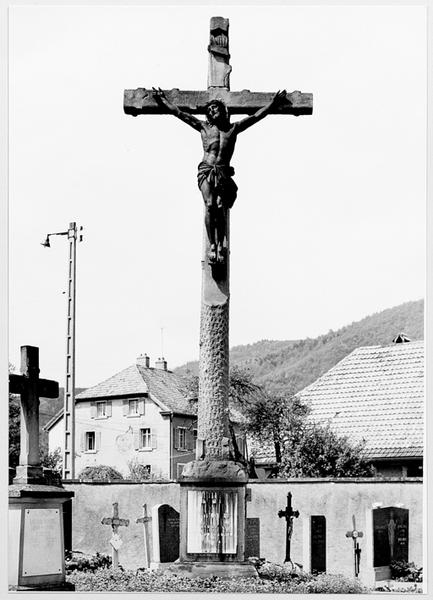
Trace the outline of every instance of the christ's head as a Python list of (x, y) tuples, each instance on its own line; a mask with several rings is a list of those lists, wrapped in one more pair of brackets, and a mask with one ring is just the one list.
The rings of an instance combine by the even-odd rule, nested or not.
[(223, 101), (218, 99), (214, 99), (207, 103), (205, 108), (206, 112), (206, 116), (208, 121), (211, 125), (220, 121), (225, 122), (229, 120), (228, 111), (226, 106)]

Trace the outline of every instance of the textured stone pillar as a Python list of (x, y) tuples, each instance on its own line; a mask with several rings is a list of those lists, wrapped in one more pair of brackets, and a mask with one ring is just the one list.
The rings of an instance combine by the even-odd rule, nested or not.
[(202, 271), (202, 291), (200, 337), (198, 427), (198, 438), (204, 441), (204, 456), (211, 460), (223, 460), (229, 458), (229, 404), (228, 400), (229, 392), (229, 213), (227, 213), (227, 262), (223, 265), (210, 265), (208, 260), (209, 244), (206, 233), (204, 232)]

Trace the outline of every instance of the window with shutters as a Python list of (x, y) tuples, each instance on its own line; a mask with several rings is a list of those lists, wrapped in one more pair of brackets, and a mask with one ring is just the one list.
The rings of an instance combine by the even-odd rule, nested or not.
[(151, 429), (149, 428), (141, 428), (140, 431), (139, 449), (152, 449), (152, 438)]
[(100, 401), (102, 402), (96, 402), (96, 417), (99, 418), (104, 418), (107, 416), (107, 412), (106, 409), (107, 405), (105, 401)]
[(131, 399), (129, 401), (128, 416), (135, 416), (139, 415), (139, 400), (137, 399)]
[(96, 440), (95, 431), (87, 431), (85, 435), (85, 450), (88, 451), (95, 451), (96, 449)]
[(178, 427), (177, 430), (177, 449), (181, 450), (185, 450), (187, 449), (186, 442), (186, 428), (182, 427)]

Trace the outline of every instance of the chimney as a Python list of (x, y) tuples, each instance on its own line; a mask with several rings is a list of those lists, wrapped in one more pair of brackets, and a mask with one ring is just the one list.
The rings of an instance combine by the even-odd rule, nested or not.
[(136, 364), (142, 366), (147, 367), (145, 368), (150, 368), (150, 357), (146, 354), (142, 355), (140, 355), (136, 360)]
[(162, 358), (158, 358), (157, 362), (156, 360), (155, 363), (155, 368), (160, 369), (167, 371), (167, 361), (166, 361), (163, 356)]
[(393, 339), (393, 343), (397, 344), (398, 343), (406, 343), (412, 341), (403, 333), (399, 333), (398, 336)]

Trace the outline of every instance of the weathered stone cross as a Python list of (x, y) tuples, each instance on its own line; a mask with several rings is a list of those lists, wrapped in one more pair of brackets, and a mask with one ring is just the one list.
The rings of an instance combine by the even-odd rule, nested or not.
[(286, 549), (285, 562), (291, 562), (291, 539), (293, 531), (293, 518), (298, 518), (300, 514), (298, 510), (293, 510), (292, 505), (292, 495), (290, 491), (287, 496), (287, 505), (285, 510), (280, 510), (278, 513), (279, 518), (285, 517), (286, 523)]
[[(237, 187), (231, 177), (234, 173), (230, 163), (238, 134), (269, 114), (312, 115), (313, 99), (310, 93), (293, 92), (265, 93), (246, 90), (235, 92), (230, 91), (229, 77), (231, 72), (229, 48), (229, 20), (221, 17), (212, 17), (210, 24), (208, 87), (206, 91), (155, 90), (141, 88), (124, 91), (124, 112), (134, 116), (141, 114), (173, 114), (199, 132), (202, 138), (204, 155), (199, 167), (198, 182), (204, 201), (205, 221), (200, 338), (198, 425), (197, 447), (201, 451), (197, 457), (217, 461), (234, 460), (234, 451), (230, 443), (228, 398), (229, 390), (229, 213), (236, 196)], [(250, 116), (231, 124), (228, 114), (245, 114)], [(206, 114), (207, 121), (198, 120), (194, 114)]]
[(9, 392), (13, 394), (20, 394), (21, 398), (20, 429), (20, 448), (19, 465), (16, 470), (16, 476), (13, 483), (43, 483), (43, 470), (40, 463), (39, 442), (39, 397), (57, 398), (59, 394), (59, 387), (58, 382), (39, 378), (39, 348), (31, 346), (21, 346), (21, 375), (9, 374)]
[(118, 551), (122, 544), (118, 531), (119, 526), (129, 526), (129, 519), (123, 519), (119, 518), (118, 504), (116, 501), (113, 505), (113, 517), (106, 517), (101, 520), (102, 524), (111, 526), (113, 534), (110, 542), (112, 546), (112, 564), (113, 568), (118, 568)]
[(147, 532), (148, 524), (153, 518), (147, 515), (147, 507), (146, 502), (143, 506), (143, 516), (136, 519), (136, 524), (143, 523), (144, 543), (144, 551), (145, 549), (144, 558), (145, 567), (149, 567), (149, 558), (148, 539)]

